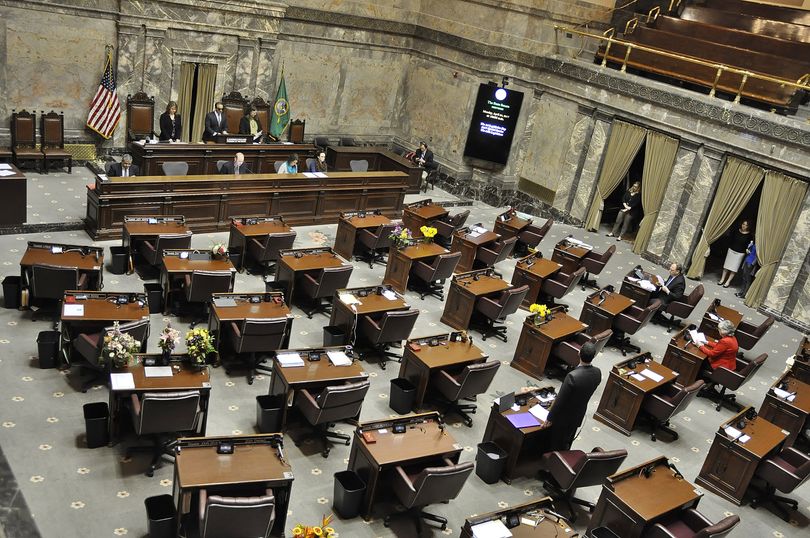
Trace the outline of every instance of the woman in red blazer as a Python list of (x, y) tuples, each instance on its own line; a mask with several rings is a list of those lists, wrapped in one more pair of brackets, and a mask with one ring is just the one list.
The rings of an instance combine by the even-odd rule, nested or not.
[(727, 320), (722, 320), (718, 325), (718, 331), (721, 337), (715, 344), (709, 343), (699, 347), (700, 351), (707, 355), (711, 368), (715, 369), (719, 367), (724, 367), (733, 371), (736, 369), (736, 358), (738, 350), (738, 343), (736, 338), (733, 333), (735, 329), (733, 323)]

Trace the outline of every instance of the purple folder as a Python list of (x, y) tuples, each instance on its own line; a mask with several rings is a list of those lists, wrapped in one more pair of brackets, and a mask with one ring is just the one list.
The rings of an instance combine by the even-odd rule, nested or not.
[(528, 412), (522, 412), (524, 413), (519, 413), (507, 415), (506, 418), (517, 428), (522, 428), (535, 427), (541, 424), (535, 416)]

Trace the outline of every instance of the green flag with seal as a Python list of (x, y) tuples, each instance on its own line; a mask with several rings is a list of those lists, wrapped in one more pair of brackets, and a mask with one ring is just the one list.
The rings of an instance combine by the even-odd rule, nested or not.
[(274, 139), (279, 140), (289, 126), (290, 118), (290, 107), (288, 101), (283, 69), (273, 108), (273, 113), (269, 133)]

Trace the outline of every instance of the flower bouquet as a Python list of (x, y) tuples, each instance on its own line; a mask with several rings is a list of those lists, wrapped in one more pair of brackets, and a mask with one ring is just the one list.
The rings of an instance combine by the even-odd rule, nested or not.
[(544, 304), (540, 304), (534, 303), (530, 305), (529, 310), (534, 316), (534, 324), (539, 325), (546, 321), (551, 320), (551, 310)]
[(336, 534), (335, 530), (331, 527), (328, 526), (334, 516), (331, 514), (327, 517), (323, 517), (322, 520), (321, 525), (317, 526), (306, 526), (299, 523), (292, 530), (293, 537), (298, 538), (310, 538), (319, 537), (330, 538)]
[(433, 239), (437, 233), (437, 228), (428, 226), (423, 226), (419, 229), (428, 242), (432, 242)]
[(216, 243), (211, 247), (211, 252), (214, 259), (225, 259), (228, 257), (228, 253), (227, 246), (223, 243)]
[(187, 353), (190, 359), (191, 363), (200, 366), (205, 365), (208, 355), (216, 352), (214, 345), (214, 338), (207, 329), (202, 329), (198, 328), (187, 332), (186, 337)]
[(99, 363), (104, 364), (110, 362), (117, 368), (123, 368), (131, 364), (134, 359), (134, 354), (140, 351), (141, 344), (128, 333), (121, 333), (119, 326), (119, 322), (115, 321), (112, 330), (108, 331), (104, 336), (104, 341)]
[(412, 238), (412, 234), (410, 230), (404, 227), (400, 224), (397, 224), (389, 237), (393, 245), (397, 248), (403, 248), (409, 245)]
[(163, 357), (164, 365), (168, 365), (169, 358), (172, 352), (176, 347), (180, 340), (180, 335), (179, 331), (171, 327), (170, 322), (163, 330), (160, 335), (158, 341), (158, 345), (162, 351)]

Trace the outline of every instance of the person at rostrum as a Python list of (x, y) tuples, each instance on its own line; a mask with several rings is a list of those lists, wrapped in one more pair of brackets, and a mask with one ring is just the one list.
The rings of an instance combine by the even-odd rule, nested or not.
[(263, 128), (260, 120), (257, 116), (257, 109), (255, 106), (251, 105), (247, 114), (241, 118), (239, 128), (239, 134), (249, 134), (256, 138), (256, 135), (263, 131)]
[(311, 161), (309, 167), (309, 172), (314, 173), (319, 172), (323, 173), (327, 172), (327, 165), (325, 161), (326, 157), (326, 152), (322, 150), (317, 153), (316, 158)]
[(251, 173), (250, 168), (244, 162), (244, 154), (238, 151), (235, 155), (234, 160), (223, 163), (220, 173), (223, 174), (233, 174), (237, 175), (242, 174), (247, 174)]
[(624, 196), (622, 202), (622, 207), (619, 212), (611, 232), (607, 234), (610, 237), (616, 237), (617, 241), (621, 241), (623, 235), (627, 233), (633, 223), (637, 218), (641, 209), (641, 198), (640, 193), (641, 185), (638, 181), (633, 183)]
[(178, 104), (174, 101), (170, 101), (167, 105), (165, 112), (160, 115), (159, 121), (160, 129), (159, 140), (164, 141), (179, 141), (181, 137), (182, 124), (181, 123), (181, 117), (177, 112)]
[(215, 102), (215, 110), (207, 114), (205, 118), (205, 129), (203, 135), (203, 141), (210, 142), (214, 142), (216, 134), (228, 134), (228, 130), (227, 119), (224, 113), (224, 105), (220, 102)]
[(287, 161), (281, 164), (278, 170), (277, 174), (294, 174), (298, 173), (298, 154), (291, 154)]
[(745, 257), (747, 248), (753, 237), (750, 222), (746, 219), (740, 222), (739, 228), (733, 231), (728, 244), (729, 246), (723, 266), (723, 271), (718, 284), (728, 289), (731, 282), (736, 275)]
[(718, 330), (720, 337), (715, 343), (708, 343), (699, 347), (699, 350), (707, 356), (710, 369), (722, 367), (728, 368), (732, 371), (736, 369), (736, 358), (739, 347), (736, 337), (734, 336), (735, 328), (734, 324), (728, 320), (721, 320), (718, 324)]
[(111, 177), (133, 177), (139, 175), (139, 167), (132, 163), (132, 158), (130, 154), (124, 154), (120, 163), (113, 163), (111, 164), (107, 175)]

